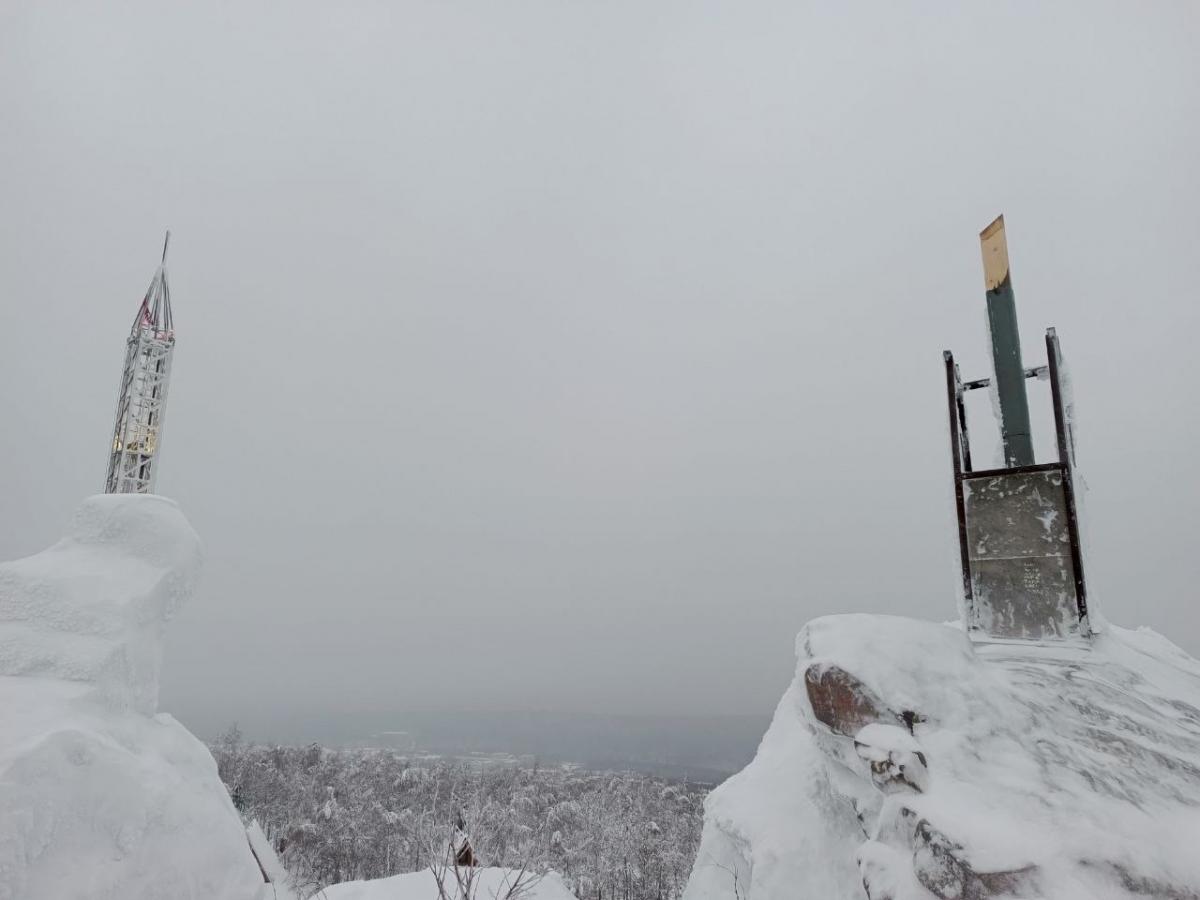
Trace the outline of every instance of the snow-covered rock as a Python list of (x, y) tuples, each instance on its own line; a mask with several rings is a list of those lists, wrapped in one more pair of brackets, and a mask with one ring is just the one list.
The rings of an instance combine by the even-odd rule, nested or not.
[[(325, 888), (319, 896), (325, 900), (437, 900), (439, 893), (433, 872), (426, 870), (378, 879), (340, 883)], [(507, 890), (514, 882), (520, 873), (510, 869), (491, 867), (478, 870), (477, 888), (473, 900), (491, 900), (504, 897)], [(556, 873), (550, 872), (535, 882), (528, 891), (520, 893), (520, 900), (575, 900), (575, 896)]]
[(797, 672), (751, 765), (709, 795), (704, 833), (684, 900), (812, 898), (823, 900), (917, 900), (1004, 897), (1105, 900), (1151, 898), (1200, 899), (1200, 664), (1155, 632), (1104, 626), (1089, 644), (972, 644), (960, 628), (892, 617), (847, 615), (815, 619), (797, 638)]
[(171, 717), (156, 712), (162, 634), (167, 620), (189, 596), (199, 570), (200, 551), (196, 535), (174, 502), (151, 494), (89, 497), (80, 507), (68, 537), (40, 554), (0, 565), (0, 900), (138, 900), (164, 897), (247, 900), (268, 896), (244, 831), (206, 747)]
[(928, 763), (922, 748), (910, 731), (895, 725), (874, 723), (861, 728), (854, 738), (854, 747), (859, 757), (869, 764), (873, 783), (884, 793), (907, 792), (911, 791), (924, 792), (928, 786)]
[(167, 621), (192, 592), (200, 567), (199, 539), (171, 500), (153, 495), (97, 495), (86, 500), (75, 513), (70, 535), (43, 552), (0, 565), (0, 675), (41, 676), (89, 684), (107, 706), (152, 714), (156, 711), (162, 635)]

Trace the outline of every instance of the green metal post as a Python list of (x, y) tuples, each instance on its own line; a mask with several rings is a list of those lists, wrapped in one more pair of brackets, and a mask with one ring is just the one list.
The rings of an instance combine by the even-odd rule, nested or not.
[(1032, 465), (1034, 460), (1029, 413), (1014, 297), (1011, 280), (1003, 217), (1001, 215), (980, 233), (985, 276), (987, 309), (994, 367), (994, 382), (999, 400), (1004, 457), (1006, 466)]

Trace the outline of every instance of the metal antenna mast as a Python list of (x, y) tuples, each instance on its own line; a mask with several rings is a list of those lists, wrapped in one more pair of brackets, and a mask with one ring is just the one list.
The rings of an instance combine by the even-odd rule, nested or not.
[(167, 230), (164, 241), (162, 259), (140, 305), (127, 341), (124, 369), (120, 387), (105, 487), (105, 493), (153, 493), (158, 469), (157, 458), (161, 443), (172, 355), (175, 339), (166, 264), (170, 234)]

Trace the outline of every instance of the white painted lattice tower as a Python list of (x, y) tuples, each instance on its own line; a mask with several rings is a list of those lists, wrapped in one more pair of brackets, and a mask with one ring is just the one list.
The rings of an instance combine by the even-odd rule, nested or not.
[(127, 342), (125, 362), (120, 389), (105, 487), (105, 493), (153, 493), (157, 475), (172, 357), (175, 341), (165, 261), (170, 234), (168, 230), (164, 243), (162, 260), (141, 303)]

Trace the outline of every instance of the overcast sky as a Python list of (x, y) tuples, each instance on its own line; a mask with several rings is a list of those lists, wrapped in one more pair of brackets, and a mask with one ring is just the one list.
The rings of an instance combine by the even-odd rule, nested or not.
[[(1196, 543), (1200, 206), (1200, 10), (1195, 3), (852, 4), (645, 2), (91, 4), (5, 1), (0, 18), (0, 559), (29, 554), (57, 540), (79, 499), (101, 489), (126, 333), (169, 228), (178, 343), (158, 489), (179, 502), (206, 544), (204, 587), (170, 628), (161, 705), (185, 720), (214, 711), (252, 723), (256, 708), (485, 708), (650, 713), (762, 712), (772, 709), (792, 672), (794, 633), (813, 615), (864, 610), (948, 620), (954, 615), (956, 562), (941, 350), (954, 348), (967, 378), (989, 374), (978, 230), (1005, 212), (1027, 366), (1043, 362), (1042, 329), (1057, 325), (1075, 379), (1081, 464), (1089, 485), (1093, 599), (1114, 622), (1149, 625), (1200, 654)], [(1045, 384), (1031, 385), (1040, 448), (1051, 446)]]

